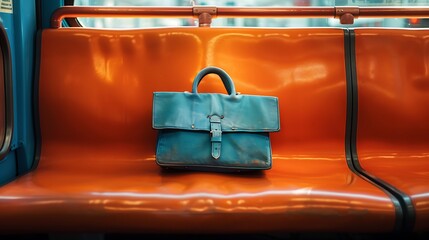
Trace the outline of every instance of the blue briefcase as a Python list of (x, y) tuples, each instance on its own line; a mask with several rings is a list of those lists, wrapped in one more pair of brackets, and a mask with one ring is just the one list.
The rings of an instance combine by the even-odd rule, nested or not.
[[(278, 97), (237, 94), (232, 80), (224, 70), (214, 67), (207, 67), (199, 72), (193, 83), (192, 92), (154, 92), (153, 99), (153, 128), (158, 130), (158, 136), (156, 150), (156, 162), (161, 166), (166, 167), (199, 170), (231, 171), (240, 170), (263, 170), (270, 169), (272, 164), (272, 157), (269, 133), (280, 131)], [(221, 78), (228, 94), (198, 93), (197, 88), (204, 76), (211, 73), (216, 74)]]

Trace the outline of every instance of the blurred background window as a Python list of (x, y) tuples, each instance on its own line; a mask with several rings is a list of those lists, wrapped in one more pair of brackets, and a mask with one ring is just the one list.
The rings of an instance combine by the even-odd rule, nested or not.
[[(75, 0), (73, 5), (86, 6), (190, 6), (194, 3), (196, 5), (231, 6), (241, 6), (282, 7), (305, 6), (429, 6), (429, 0), (196, 0), (192, 1), (188, 0), (86, 0)], [(405, 27), (428, 27), (429, 23), (428, 19), (371, 18), (355, 19), (354, 25), (341, 25), (338, 19), (300, 18), (221, 18), (213, 20), (212, 26), (243, 27), (274, 27), (272, 28), (296, 27), (389, 27), (399, 28)], [(163, 27), (188, 26), (196, 26), (195, 20), (191, 18), (184, 19), (176, 18), (78, 18), (80, 24), (86, 27), (101, 28), (140, 28)]]

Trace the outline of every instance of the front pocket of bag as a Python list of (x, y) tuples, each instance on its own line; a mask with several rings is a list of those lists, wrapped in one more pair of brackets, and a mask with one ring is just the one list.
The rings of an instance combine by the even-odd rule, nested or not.
[(271, 151), (268, 133), (254, 133), (244, 132), (236, 133), (224, 132), (222, 136), (221, 156), (218, 160), (211, 157), (211, 148), (210, 133), (206, 131), (163, 130), (159, 131), (157, 147), (156, 158), (159, 165), (182, 166), (197, 166), (220, 167), (228, 167), (248, 169), (269, 169), (271, 166)]

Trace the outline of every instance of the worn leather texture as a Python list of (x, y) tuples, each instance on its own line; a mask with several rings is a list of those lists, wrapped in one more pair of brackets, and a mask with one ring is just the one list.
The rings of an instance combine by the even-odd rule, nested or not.
[[(270, 169), (272, 160), (269, 133), (280, 130), (278, 101), (277, 97), (248, 95), (237, 94), (232, 80), (224, 71), (218, 68), (209, 67), (202, 70), (195, 78), (192, 93), (186, 92), (155, 92), (153, 96), (153, 128), (159, 130), (156, 153), (156, 162), (162, 166), (201, 169), (213, 168), (217, 170), (232, 170), (237, 169), (258, 170)], [(204, 76), (213, 72), (220, 76), (229, 94), (197, 93), (197, 87)]]

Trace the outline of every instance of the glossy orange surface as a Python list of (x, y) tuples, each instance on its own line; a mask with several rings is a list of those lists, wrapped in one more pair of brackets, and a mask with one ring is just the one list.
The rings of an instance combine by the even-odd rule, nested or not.
[(358, 122), (357, 145), (359, 160), (364, 169), (376, 176), (388, 182), (410, 196), (416, 209), (416, 221), (415, 230), (429, 230), (429, 47), (428, 30), (392, 30), (367, 29), (363, 30), (356, 30), (356, 49), (358, 92)]
[[(37, 169), (0, 189), (0, 230), (23, 230), (92, 231), (199, 232), (330, 231), (376, 232), (393, 230), (395, 217), (394, 207), (388, 196), (376, 187), (353, 174), (346, 165), (344, 145), (346, 112), (346, 95), (343, 29), (230, 29), (174, 28), (146, 30), (104, 30), (74, 29), (44, 30), (42, 38), (42, 46), (39, 101), (42, 140), (41, 159)], [(221, 67), (229, 73), (240, 93), (279, 96), (281, 131), (272, 135), (273, 169), (261, 173), (232, 174), (162, 171), (154, 161), (156, 133), (151, 127), (152, 111), (152, 91), (190, 91), (193, 78), (199, 70), (210, 65)], [(212, 76), (207, 77), (212, 78), (202, 82), (199, 92), (225, 92), (221, 81)]]

